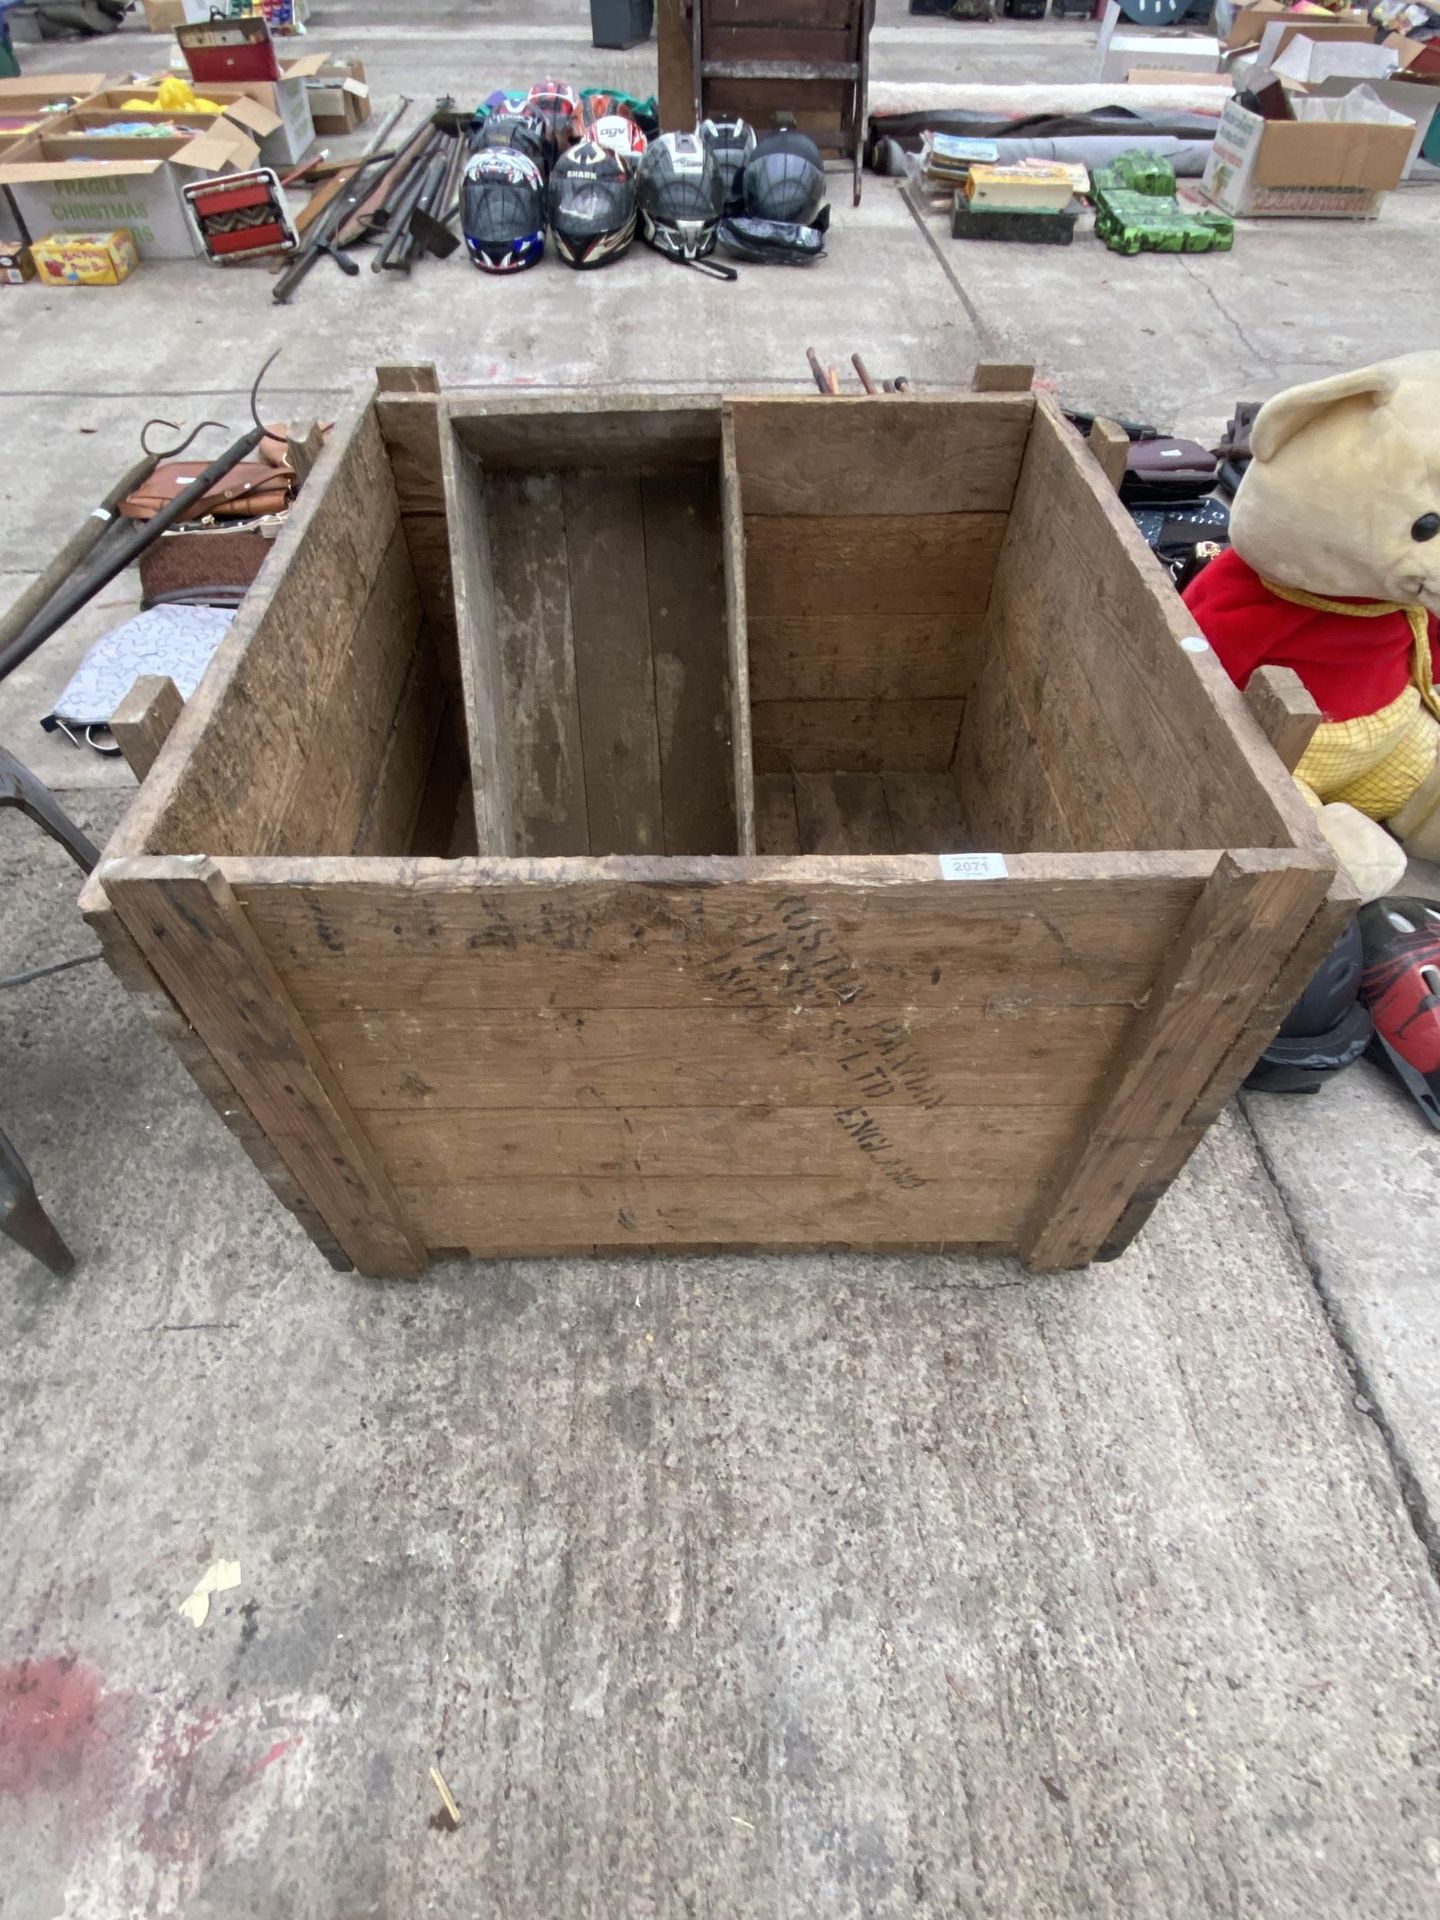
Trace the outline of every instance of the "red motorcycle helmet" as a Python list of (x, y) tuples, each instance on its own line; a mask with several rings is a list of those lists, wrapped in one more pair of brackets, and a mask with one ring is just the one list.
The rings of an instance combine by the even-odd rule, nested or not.
[(1365, 905), (1358, 915), (1364, 954), (1360, 994), (1375, 1024), (1374, 1050), (1412, 1096), (1432, 1125), (1440, 1130), (1440, 904), (1408, 896), (1392, 896)]

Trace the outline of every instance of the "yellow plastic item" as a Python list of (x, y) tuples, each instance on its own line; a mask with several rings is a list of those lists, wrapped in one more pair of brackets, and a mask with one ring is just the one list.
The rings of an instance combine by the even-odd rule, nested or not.
[(188, 81), (181, 77), (172, 75), (165, 78), (158, 87), (155, 99), (134, 99), (124, 102), (121, 110), (127, 112), (160, 113), (173, 113), (182, 112), (219, 114), (224, 110), (221, 105), (196, 94)]

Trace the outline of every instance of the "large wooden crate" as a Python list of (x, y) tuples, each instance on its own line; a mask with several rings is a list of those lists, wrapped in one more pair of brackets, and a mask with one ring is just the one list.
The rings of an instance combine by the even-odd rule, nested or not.
[(1049, 402), (1028, 392), (846, 399), (441, 396), (424, 370), (390, 370), (344, 416), (242, 615), (148, 776), (84, 897), (108, 953), (277, 1191), (335, 1261), (375, 1274), (417, 1273), (431, 1256), (756, 1246), (1015, 1250), (1035, 1268), (1073, 1267), (1126, 1243), (1273, 1031), (1352, 904), (1283, 766), (1155, 567), (1092, 456)]

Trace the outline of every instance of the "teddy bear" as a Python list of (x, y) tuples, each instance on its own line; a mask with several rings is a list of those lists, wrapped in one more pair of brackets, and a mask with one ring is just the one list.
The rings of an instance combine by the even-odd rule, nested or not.
[(1196, 576), (1183, 595), (1201, 630), (1238, 687), (1268, 663), (1293, 668), (1319, 706), (1323, 719), (1294, 774), (1333, 850), (1365, 898), (1374, 899), (1400, 883), (1408, 853), (1440, 860), (1440, 424), (1440, 352), (1419, 352), (1283, 391), (1262, 406), (1251, 432), (1252, 459), (1234, 498), (1229, 549)]

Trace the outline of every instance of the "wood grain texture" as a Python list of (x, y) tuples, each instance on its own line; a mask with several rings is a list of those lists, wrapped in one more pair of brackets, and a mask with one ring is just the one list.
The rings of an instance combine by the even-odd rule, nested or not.
[(497, 728), (513, 801), (514, 851), (540, 856), (589, 852), (590, 843), (566, 542), (566, 519), (560, 478), (555, 475), (504, 472), (483, 476), (499, 667)]
[(1080, 1106), (1097, 1097), (1110, 1056), (1132, 1022), (1131, 1009), (1109, 1005), (1036, 1007), (1020, 1018), (977, 1019), (971, 1009), (856, 1006), (836, 998), (830, 1008), (727, 1005), (672, 1009), (547, 1008), (460, 1012), (423, 1003), (408, 1011), (370, 1009), (308, 1014), (308, 1029), (357, 1113), (418, 1108), (437, 1113), (503, 1107), (631, 1109), (655, 1105), (911, 1108)]
[(1294, 669), (1265, 665), (1252, 674), (1244, 690), (1244, 698), (1247, 706), (1287, 771), (1294, 773), (1323, 717), (1317, 704)]
[[(339, 849), (326, 821), (292, 817), (290, 802), (312, 759), (344, 759), (355, 743), (328, 726), (331, 702), (345, 700), (352, 645), (391, 547), (400, 515), (387, 454), (368, 395), (360, 395), (342, 415), (312, 476), (279, 535), (263, 572), (171, 734), (174, 750), (162, 755), (111, 846), (116, 853), (265, 853), (305, 838), (314, 853)], [(396, 651), (407, 649), (414, 636), (393, 635)]]
[(280, 1204), (296, 1218), (331, 1267), (340, 1272), (353, 1271), (353, 1264), (199, 1034), (194, 1029), (131, 936), (93, 873), (87, 880), (79, 901), (83, 917), (95, 934), (108, 967), (137, 1004), (153, 1033), (174, 1052), (224, 1127), (237, 1140)]
[(465, 743), (469, 761), (471, 798), (478, 848), (487, 853), (506, 854), (515, 850), (517, 804), (510, 755), (506, 744), (505, 685), (484, 478), (478, 465), (451, 433), (441, 439), (442, 466), (448, 506), (447, 521), (455, 599)]
[(567, 472), (563, 484), (572, 625), (591, 850), (599, 854), (660, 852), (665, 846), (656, 689), (645, 581), (646, 553), (640, 482), (604, 472)]
[(1127, 468), (1130, 445), (1129, 437), (1116, 421), (1097, 417), (1092, 423), (1087, 439), (1087, 445), (1099, 464), (1109, 484), (1118, 491)]
[(567, 391), (563, 396), (518, 394), (507, 389), (493, 396), (451, 395), (442, 405), (460, 442), (490, 470), (563, 471), (609, 466), (636, 472), (690, 463), (713, 464), (720, 451), (721, 405), (718, 397), (629, 392)]
[(1020, 1248), (1027, 1264), (1038, 1269), (1076, 1267), (1092, 1259), (1227, 1057), (1308, 928), (1328, 891), (1329, 877), (1303, 864), (1302, 855), (1288, 865), (1256, 855), (1225, 853), (1220, 859), (1113, 1065), (1110, 1084), (1082, 1141), (1070, 1152), (1053, 1197), (1036, 1206)]
[(446, 507), (440, 449), (443, 408), (439, 402), (413, 389), (381, 392), (375, 403), (375, 413), (389, 456), (400, 509), (405, 515), (443, 513)]
[[(1066, 811), (1077, 845), (1108, 846), (1123, 824), (1131, 846), (1202, 848), (1301, 845), (1321, 857), (1320, 840), (1303, 802), (1242, 718), (1243, 702), (1211, 651), (1189, 652), (1178, 646), (1194, 625), (1084, 445), (1048, 399), (1039, 399), (989, 611), (989, 631), (1006, 650), (1015, 691), (1057, 784), (1103, 762), (1110, 796), (1109, 816), (1096, 819), (1077, 799)], [(1070, 737), (1050, 737), (1048, 716), (1062, 715)]]
[(833, 517), (812, 514), (757, 516), (750, 513), (746, 494), (747, 608), (752, 618), (829, 615), (887, 617), (892, 613), (948, 616), (952, 620), (978, 622), (984, 615), (1007, 524), (1003, 513), (925, 514)]
[(424, 635), (412, 654), (409, 670), (360, 820), (351, 851), (358, 856), (391, 855), (412, 852), (415, 828), (434, 761), (439, 735), (448, 718), (446, 694), (434, 648), (424, 643)]
[(362, 1273), (399, 1275), (421, 1271), (425, 1254), (404, 1219), (399, 1203), (338, 1085), (214, 862), (199, 859), (169, 862), (164, 877), (123, 862), (105, 863), (100, 883), (135, 943), (182, 1010), (345, 1252)]
[(147, 675), (137, 678), (110, 718), (110, 730), (137, 782), (143, 782), (157, 758), (183, 708), (183, 699), (173, 680), (167, 675)]
[(720, 475), (715, 468), (680, 468), (641, 482), (645, 579), (654, 675), (665, 852), (676, 854), (726, 854), (737, 850), (726, 582)]
[(752, 695), (758, 700), (957, 697), (969, 693), (984, 656), (981, 621), (945, 614), (892, 612), (881, 614), (751, 614), (747, 621)]
[(972, 377), (971, 388), (975, 394), (996, 393), (1021, 393), (1030, 391), (1034, 377), (1034, 366), (1029, 363), (1016, 363), (983, 361), (976, 364)]
[(805, 854), (889, 854), (896, 850), (887, 804), (885, 784), (879, 774), (847, 773), (824, 774), (802, 773), (793, 777), (800, 849)]
[(756, 701), (752, 703), (753, 755), (757, 773), (847, 770), (852, 772), (913, 771), (945, 771), (954, 758), (965, 702), (958, 699), (916, 700), (828, 700)]
[(756, 793), (751, 706), (752, 693), (742, 485), (737, 461), (734, 422), (727, 409), (722, 416), (720, 475), (722, 548), (725, 590), (729, 715), (732, 756), (732, 795), (735, 811), (737, 852), (745, 856), (757, 852)]
[(964, 852), (976, 844), (964, 811), (956, 781), (952, 774), (934, 773), (903, 774), (888, 770), (884, 776), (884, 788), (888, 815), (897, 854)]
[(877, 860), (554, 862), (537, 869), (500, 862), (226, 862), (226, 870), (251, 923), (300, 1011), (446, 1009), (762, 1007), (868, 1005), (987, 1008), (996, 1018), (1019, 1018), (1033, 1005), (1140, 1005), (1195, 902), (1213, 860), (1148, 857), (1107, 876), (1092, 859), (1012, 859), (1009, 879), (941, 886), (933, 857)]
[[(1057, 754), (1044, 752), (1017, 697), (1004, 652), (992, 644), (964, 709), (953, 771), (965, 819), (976, 847), (1004, 852), (1075, 852), (1079, 844), (1054, 783), (1068, 771)], [(1103, 764), (1091, 770), (1100, 790), (1093, 803), (1097, 808), (1108, 803)], [(1115, 827), (1112, 838), (1123, 843), (1123, 828)], [(1082, 756), (1082, 771), (1090, 765)]]
[(817, 395), (776, 398), (735, 397), (727, 401), (748, 517), (818, 515), (822, 517), (1007, 512), (1013, 498), (1034, 406), (1031, 398), (997, 394), (983, 399), (928, 395), (846, 396), (838, 407)]
[(769, 856), (794, 855), (800, 853), (800, 846), (794, 777), (787, 773), (758, 775), (755, 779), (755, 829), (758, 854)]

